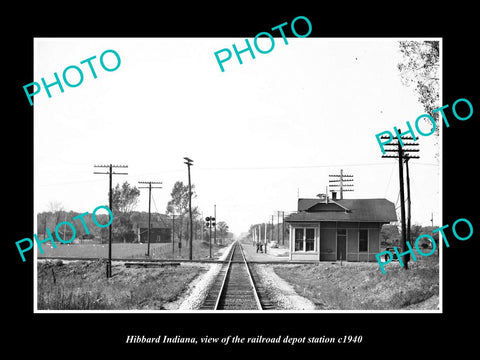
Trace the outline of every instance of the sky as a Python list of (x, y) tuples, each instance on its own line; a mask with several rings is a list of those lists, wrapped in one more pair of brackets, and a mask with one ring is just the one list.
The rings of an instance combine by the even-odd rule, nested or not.
[[(192, 158), (191, 176), (197, 195), (192, 205), (199, 207), (205, 217), (212, 215), (216, 204), (217, 221), (225, 221), (236, 235), (247, 230), (251, 224), (269, 221), (279, 211), (296, 211), (298, 196), (312, 198), (326, 191), (330, 174), (353, 174), (354, 191), (344, 193), (344, 198), (386, 198), (399, 206), (398, 162), (391, 159), (384, 159), (374, 134), (397, 127), (406, 128), (405, 121), (413, 123), (424, 111), (413, 88), (402, 85), (397, 66), (401, 58), (397, 38), (288, 38), (288, 46), (279, 38), (275, 38), (275, 47), (269, 54), (261, 54), (254, 49), (255, 59), (247, 52), (242, 54), (243, 65), (239, 64), (234, 54), (221, 71), (213, 53), (236, 44), (239, 49), (245, 48), (245, 38), (35, 38), (34, 81), (52, 83), (56, 71), (60, 78), (66, 66), (74, 65), (82, 68), (84, 80), (77, 88), (64, 85), (64, 93), (52, 85), (50, 99), (43, 88), (34, 98), (34, 199), (35, 213), (48, 210), (50, 202), (59, 202), (67, 210), (91, 213), (97, 206), (108, 204), (108, 176), (93, 174), (96, 164), (128, 164), (128, 169), (117, 169), (128, 174), (113, 176), (113, 184), (127, 182), (138, 187), (138, 181), (161, 181), (163, 189), (152, 190), (152, 211), (164, 213), (174, 183), (179, 180), (188, 183), (187, 167), (182, 157)], [(434, 135), (419, 138), (420, 159), (410, 161), (412, 205), (412, 222), (428, 226), (433, 213), (434, 225), (441, 226), (441, 167), (435, 152), (441, 153), (441, 142)], [(110, 72), (104, 71), (99, 62), (100, 54), (109, 49), (115, 50), (121, 58), (119, 69)], [(137, 211), (148, 211), (148, 190), (142, 190)], [(91, 57), (98, 78), (93, 78), (88, 66), (79, 62)], [(103, 58), (108, 68), (116, 65), (115, 57), (110, 53)], [(263, 50), (269, 47), (268, 39), (260, 39), (259, 45)], [(75, 84), (75, 71), (69, 70), (68, 79)]]

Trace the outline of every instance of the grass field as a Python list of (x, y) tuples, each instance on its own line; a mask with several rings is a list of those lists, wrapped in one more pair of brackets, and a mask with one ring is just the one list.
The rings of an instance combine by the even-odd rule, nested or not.
[[(113, 265), (112, 272), (112, 278), (106, 279), (105, 274), (106, 268), (104, 260), (108, 257), (108, 244), (78, 244), (74, 245), (59, 245), (55, 248), (44, 246), (44, 255), (38, 253), (39, 259), (43, 257), (92, 258), (98, 258), (98, 261), (75, 261), (61, 264), (61, 261), (39, 261), (37, 265), (38, 275), (37, 287), (38, 310), (50, 309), (61, 310), (86, 310), (109, 309), (115, 310), (146, 309), (163, 309), (183, 294), (192, 280), (205, 270), (201, 267), (191, 266), (183, 266), (155, 268), (127, 268), (123, 265)], [(133, 244), (113, 243), (112, 248), (112, 259), (146, 259), (147, 244)], [(187, 259), (189, 255), (189, 248), (182, 248), (180, 253), (177, 246), (173, 257), (171, 244), (151, 243), (150, 248), (150, 259)], [(193, 259), (207, 259), (210, 253), (209, 243), (197, 241), (193, 245)], [(212, 245), (212, 258), (218, 258), (217, 250), (224, 247)]]
[(275, 273), (292, 285), (298, 294), (308, 298), (315, 303), (317, 309), (334, 310), (394, 310), (405, 309), (428, 310), (437, 309), (439, 293), (439, 271), (438, 256), (433, 255), (429, 257), (420, 257), (418, 261), (409, 263), (409, 270), (400, 267), (398, 263), (390, 263), (385, 267), (386, 275), (382, 274), (377, 263), (343, 263), (343, 267), (338, 263), (322, 262), (318, 264), (279, 266), (274, 267)]
[[(108, 244), (61, 244), (54, 248), (45, 244), (43, 245), (44, 255), (38, 251), (38, 257), (58, 257), (81, 258), (104, 258), (108, 257)], [(177, 243), (172, 255), (172, 247), (171, 243), (150, 243), (150, 257), (154, 259), (187, 259), (189, 254), (189, 247), (184, 247), (179, 249)], [(137, 259), (146, 257), (147, 249), (147, 244), (117, 243), (112, 243), (112, 258), (125, 259)], [(192, 259), (204, 259), (209, 257), (209, 243), (198, 241), (193, 242)], [(212, 258), (216, 258), (216, 253), (222, 246), (212, 244)]]
[(123, 265), (113, 265), (112, 270), (112, 277), (107, 279), (105, 275), (105, 264), (103, 260), (93, 261), (76, 261), (65, 263), (58, 261), (42, 261), (37, 264), (38, 275), (37, 292), (38, 310), (99, 310), (103, 309), (120, 310), (157, 310), (168, 309), (168, 305), (182, 296), (191, 281), (205, 270), (198, 266), (184, 266), (153, 268), (127, 268)]

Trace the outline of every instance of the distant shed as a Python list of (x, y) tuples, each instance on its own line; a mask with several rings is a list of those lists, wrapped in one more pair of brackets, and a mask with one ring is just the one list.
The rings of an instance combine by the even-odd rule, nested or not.
[[(150, 243), (164, 243), (171, 242), (171, 228), (167, 227), (163, 222), (156, 222), (152, 221), (150, 229)], [(148, 242), (148, 222), (138, 222), (134, 224), (133, 229), (137, 236), (137, 242), (144, 243)]]
[(340, 260), (353, 261), (376, 261), (375, 255), (380, 251), (380, 232), (382, 225), (397, 220), (394, 204), (386, 199), (310, 199), (300, 198), (298, 202), (298, 211), (286, 217), (285, 222), (289, 224), (290, 260), (307, 260), (330, 261)]

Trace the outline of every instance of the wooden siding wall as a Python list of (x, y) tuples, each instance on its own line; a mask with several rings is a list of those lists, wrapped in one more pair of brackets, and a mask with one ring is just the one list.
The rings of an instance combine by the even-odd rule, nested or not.
[(359, 261), (358, 250), (358, 241), (359, 233), (358, 228), (356, 229), (347, 229), (347, 261)]
[[(379, 252), (380, 240), (380, 233), (381, 223), (357, 223), (357, 229), (347, 229), (347, 261), (376, 261), (375, 255)], [(366, 252), (359, 252), (359, 230), (361, 229), (368, 230), (368, 246)]]
[(320, 261), (336, 261), (336, 229), (326, 229), (322, 227), (320, 229)]

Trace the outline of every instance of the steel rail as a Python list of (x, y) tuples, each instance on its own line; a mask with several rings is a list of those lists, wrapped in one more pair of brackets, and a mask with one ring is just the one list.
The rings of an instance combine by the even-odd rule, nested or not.
[(226, 282), (231, 270), (232, 260), (238, 246), (240, 249), (240, 253), (242, 257), (242, 262), (246, 268), (250, 285), (253, 292), (254, 297), (257, 309), (259, 310), (263, 310), (263, 306), (261, 304), (254, 281), (247, 262), (243, 249), (238, 242), (232, 245), (232, 250), (224, 277), (222, 283), (221, 287), (218, 294), (214, 308), (214, 310), (218, 310), (218, 306), (223, 295), (224, 289)]
[(221, 287), (220, 288), (219, 293), (216, 300), (214, 308), (214, 310), (217, 310), (223, 291), (226, 281), (227, 278), (231, 268), (231, 265), (234, 253), (236, 250), (236, 245), (235, 242), (232, 246), (232, 250), (230, 254), (229, 260), (227, 265), (227, 269), (224, 276)]
[(247, 263), (245, 255), (243, 249), (240, 244), (240, 249), (242, 254), (243, 260), (246, 267), (249, 279), (254, 293), (254, 297), (257, 305), (257, 307), (259, 310), (263, 310), (263, 307), (260, 301), (257, 291), (257, 289), (253, 280), (252, 274), (251, 274), (248, 263)]

